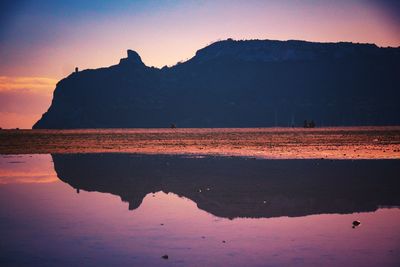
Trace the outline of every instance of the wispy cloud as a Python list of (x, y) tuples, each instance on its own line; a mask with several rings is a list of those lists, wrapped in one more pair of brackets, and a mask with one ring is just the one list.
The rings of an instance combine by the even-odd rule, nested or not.
[(51, 78), (37, 77), (18, 77), (0, 76), (0, 92), (4, 92), (17, 91), (17, 92), (24, 91), (29, 91), (33, 93), (50, 94), (52, 93), (55, 87), (57, 80)]
[(0, 76), (0, 127), (7, 128), (30, 128), (40, 117), (47, 109), (51, 103), (52, 93), (58, 80), (49, 78), (39, 77), (18, 77)]

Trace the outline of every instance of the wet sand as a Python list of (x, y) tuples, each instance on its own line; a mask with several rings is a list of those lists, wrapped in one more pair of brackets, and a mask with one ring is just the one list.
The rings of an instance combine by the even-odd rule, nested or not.
[(238, 156), (272, 159), (400, 159), (400, 125), (391, 127), (338, 127), (307, 129), (299, 128), (259, 128), (167, 129), (99, 129), (65, 130), (0, 130), (0, 154), (33, 154), (56, 153), (119, 153), (209, 155)]

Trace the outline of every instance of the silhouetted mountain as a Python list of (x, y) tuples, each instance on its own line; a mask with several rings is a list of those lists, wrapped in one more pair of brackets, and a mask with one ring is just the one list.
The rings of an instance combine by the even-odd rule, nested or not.
[(188, 158), (177, 156), (159, 156), (120, 154), (52, 154), (55, 170), (59, 178), (77, 189), (110, 193), (120, 196), (122, 200), (129, 203), (129, 210), (138, 208), (147, 194), (158, 191), (171, 192), (193, 200), (199, 208), (220, 217), (232, 218), (239, 217), (259, 217), (300, 216), (327, 213), (347, 213), (373, 211), (382, 206), (400, 206), (400, 191), (398, 175), (400, 168), (397, 160), (369, 160), (347, 161), (311, 160), (257, 160), (242, 158), (216, 157), (198, 158)]
[(317, 125), (400, 125), (400, 106), (397, 101), (400, 97), (400, 48), (380, 48), (371, 44), (335, 43), (316, 43), (301, 41), (280, 41), (262, 40), (234, 41), (229, 39), (214, 43), (198, 51), (194, 57), (183, 63), (160, 69), (145, 66), (136, 52), (128, 50), (128, 57), (121, 60), (119, 64), (110, 67), (73, 73), (58, 83), (49, 109), (32, 128), (78, 128), (139, 127), (167, 127), (173, 123), (180, 127), (245, 127), (268, 126), (302, 126), (304, 120), (314, 120)]

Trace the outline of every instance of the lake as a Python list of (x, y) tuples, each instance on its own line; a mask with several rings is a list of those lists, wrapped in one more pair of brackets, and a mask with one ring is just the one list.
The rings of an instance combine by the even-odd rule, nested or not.
[[(158, 129), (76, 130), (0, 131), (0, 266), (11, 266), (222, 266), (400, 266), (400, 194), (399, 127), (355, 127), (350, 128), (296, 129)], [(360, 225), (354, 226), (353, 221), (359, 221)]]

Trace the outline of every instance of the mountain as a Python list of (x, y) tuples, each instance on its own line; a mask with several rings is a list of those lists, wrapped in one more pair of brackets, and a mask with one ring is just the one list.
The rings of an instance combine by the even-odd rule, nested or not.
[(76, 72), (63, 79), (57, 84), (51, 106), (33, 128), (118, 128), (141, 127), (168, 127), (173, 123), (180, 127), (252, 127), (275, 126), (302, 126), (304, 120), (314, 120), (318, 126), (353, 125), (400, 125), (400, 106), (397, 101), (400, 97), (400, 48), (380, 48), (372, 44), (336, 43), (317, 43), (302, 41), (284, 41), (258, 40), (236, 41), (229, 39), (214, 43), (196, 52), (195, 56), (187, 61), (171, 67), (156, 68), (146, 66), (136, 52), (128, 49), (128, 57), (120, 60), (119, 64), (105, 68)]
[(130, 210), (138, 208), (147, 194), (162, 191), (166, 193), (171, 192), (194, 201), (200, 209), (219, 217), (231, 218), (240, 217), (250, 217), (254, 218), (288, 216), (292, 217), (328, 213), (348, 213), (374, 211), (381, 207), (400, 206), (400, 191), (398, 175), (400, 166), (396, 160), (361, 160), (357, 161), (303, 160), (258, 160), (235, 157), (217, 157), (191, 158), (179, 156), (116, 154), (52, 154), (55, 171), (61, 180), (80, 190), (104, 192), (120, 196), (122, 201), (128, 202)]

